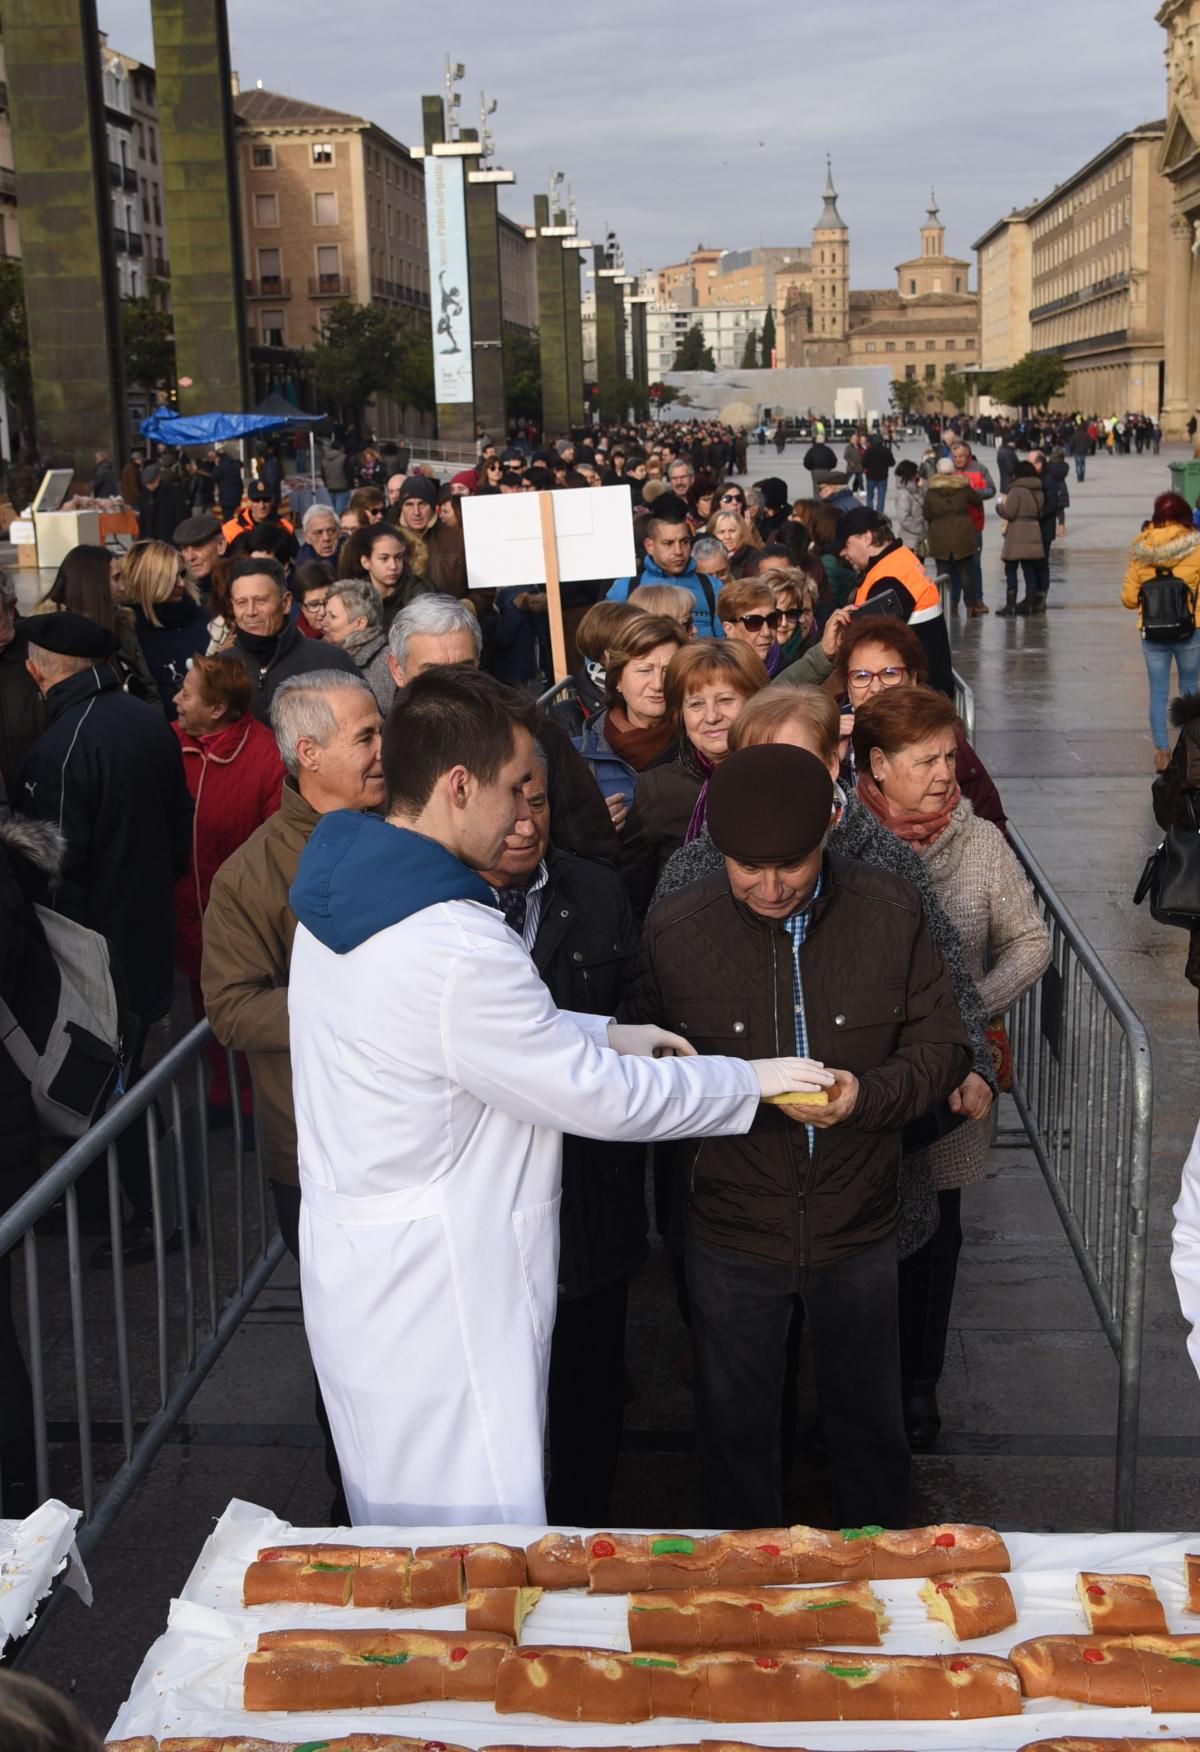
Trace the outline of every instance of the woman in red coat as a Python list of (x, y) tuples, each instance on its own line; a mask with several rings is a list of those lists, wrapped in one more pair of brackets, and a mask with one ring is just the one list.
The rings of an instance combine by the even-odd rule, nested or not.
[[(284, 769), (273, 735), (250, 713), (251, 680), (241, 664), (222, 656), (194, 657), (174, 701), (177, 716), (173, 726), (179, 739), (185, 772), (194, 805), (191, 868), (176, 886), (176, 962), (189, 981), (195, 1016), (205, 1014), (200, 985), (203, 916), (214, 875), (223, 863), (279, 806)], [(218, 1122), (230, 1112), (230, 1093), (225, 1052), (214, 1043), (210, 1048), (209, 1106)], [(251, 1112), (250, 1082), (238, 1066), (243, 1112)]]

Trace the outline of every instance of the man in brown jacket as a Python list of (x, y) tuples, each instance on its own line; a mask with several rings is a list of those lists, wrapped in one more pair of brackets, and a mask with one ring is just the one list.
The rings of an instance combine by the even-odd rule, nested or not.
[[(381, 720), (375, 698), (358, 674), (317, 670), (288, 678), (276, 689), (271, 708), (272, 725), (287, 772), (279, 808), (222, 866), (214, 878), (205, 915), (201, 981), (208, 1020), (221, 1043), (245, 1052), (253, 1084), (265, 1170), (270, 1179), (280, 1230), (289, 1251), (298, 1260), (300, 1195), (288, 1025), (288, 971), (296, 922), (287, 898), (302, 853), (320, 816), (336, 809), (377, 810), (385, 800), (381, 760)], [(340, 1497), (340, 1479), (319, 1390), (316, 1415), (326, 1433), (327, 1469)]]
[(657, 1023), (688, 1038), (698, 1051), (756, 1057), (793, 1051), (834, 1073), (827, 1104), (763, 1108), (745, 1136), (708, 1139), (695, 1147), (688, 1170), (686, 1262), (695, 1355), (696, 1413), (707, 1526), (778, 1526), (783, 1521), (781, 1427), (788, 1333), (797, 1296), (802, 1299), (832, 1477), (834, 1525), (907, 1524), (910, 1462), (901, 1405), (895, 1239), (902, 1126), (940, 1104), (971, 1068), (966, 1035), (946, 970), (925, 926), (919, 895), (901, 878), (824, 850), (834, 802), (833, 782), (822, 762), (799, 748), (767, 744), (730, 755), (709, 780), (708, 831), (725, 857), (725, 872), (690, 886), (651, 911), (623, 1020)]

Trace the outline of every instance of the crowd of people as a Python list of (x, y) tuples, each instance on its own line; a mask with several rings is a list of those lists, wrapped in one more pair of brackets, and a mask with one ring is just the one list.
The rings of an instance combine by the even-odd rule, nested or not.
[[(1045, 969), (1049, 941), (1005, 834), (1001, 799), (957, 719), (941, 595), (901, 520), (915, 515), (967, 604), (977, 601), (978, 563), (959, 527), (996, 488), (959, 434), (930, 447), (933, 467), (870, 472), (871, 506), (815, 456), (812, 497), (793, 501), (777, 478), (742, 487), (736, 432), (655, 426), (535, 448), (482, 444), (477, 466), (446, 484), (396, 470), (355, 489), (361, 521), (343, 530), (335, 503), (311, 505), (294, 532), (253, 483), (226, 520), (195, 508), (118, 559), (86, 546), (69, 554), (45, 599), (18, 618), (11, 584), (0, 585), (0, 765), (12, 811), (0, 827), (0, 893), (9, 918), (37, 941), (35, 901), (47, 899), (108, 941), (126, 1015), (124, 1086), (135, 1081), (176, 992), (212, 1024), (209, 1124), (254, 1114), (281, 1234), (299, 1261), (336, 1520), (605, 1520), (622, 1436), (628, 1290), (648, 1251), (644, 1143), (656, 1143), (652, 1212), (677, 1276), (681, 1350), (693, 1374), (705, 1518), (717, 1526), (778, 1523), (791, 1453), (798, 1350), (810, 1343), (836, 1523), (905, 1522), (911, 1451), (931, 1445), (960, 1242), (962, 1193), (982, 1176), (991, 1104), (1004, 1079), (1003, 1014)], [(572, 682), (542, 709), (547, 603), (532, 591), (468, 592), (460, 513), (463, 494), (591, 487), (628, 481), (641, 566), (633, 576), (563, 589)], [(8, 1198), (36, 1177), (41, 1150), (28, 1085), (0, 1058)], [(18, 1346), (0, 1343), (11, 1377), (1, 1462), (6, 1504), (31, 1487), (31, 1403)], [(152, 1202), (144, 1146), (120, 1149), (127, 1265), (153, 1258)], [(420, 1360), (397, 1396), (389, 1361), (399, 1343)], [(796, 1108), (762, 1103), (789, 1090), (825, 1098)], [(27, 969), (0, 965), (6, 1002)]]

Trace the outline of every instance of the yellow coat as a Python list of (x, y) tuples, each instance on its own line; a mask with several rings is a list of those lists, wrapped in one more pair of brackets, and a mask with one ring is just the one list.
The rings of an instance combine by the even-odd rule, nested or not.
[(1149, 525), (1132, 544), (1130, 560), (1123, 581), (1121, 600), (1125, 608), (1139, 611), (1139, 629), (1142, 623), (1139, 595), (1142, 585), (1154, 578), (1156, 567), (1169, 571), (1182, 580), (1188, 588), (1193, 614), (1196, 610), (1197, 595), (1200, 590), (1200, 530), (1176, 524), (1160, 526)]

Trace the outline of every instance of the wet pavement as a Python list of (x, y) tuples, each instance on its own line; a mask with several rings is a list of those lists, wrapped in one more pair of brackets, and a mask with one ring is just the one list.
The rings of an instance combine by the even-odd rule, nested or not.
[[(1072, 482), (1066, 539), (1055, 546), (1048, 614), (1036, 620), (954, 620), (955, 665), (976, 690), (977, 744), (1023, 837), (1151, 1035), (1155, 1080), (1155, 1130), (1138, 1523), (1150, 1529), (1199, 1524), (1200, 1388), (1188, 1360), (1169, 1269), (1170, 1209), (1197, 1115), (1196, 995), (1182, 977), (1187, 934), (1156, 925), (1131, 903), (1132, 889), (1156, 834), (1149, 802), (1153, 757), (1135, 618), (1118, 603), (1126, 552), (1157, 492), (1169, 486), (1167, 452), (1160, 457), (1093, 458), (1083, 487)], [(1110, 1526), (1117, 1368), (1033, 1155), (1010, 1135), (1018, 1123), (1009, 1103), (986, 1181), (963, 1196), (964, 1246), (941, 1401), (943, 1429), (936, 1451), (915, 1462), (914, 1518), (976, 1519), (1009, 1527), (1068, 1529)], [(76, 1693), (101, 1727), (107, 1726), (214, 1518), (234, 1495), (257, 1501), (298, 1523), (322, 1523), (330, 1498), (315, 1424), (294, 1272), (285, 1262), (92, 1562), (98, 1604), (88, 1613), (68, 1596), (33, 1655), (31, 1669)], [(668, 1263), (658, 1250), (633, 1290), (629, 1338), (630, 1403), (613, 1516), (616, 1524), (687, 1525), (697, 1514), (686, 1347)], [(819, 1521), (827, 1515), (822, 1467), (805, 1440), (811, 1414), (802, 1387), (798, 1449), (787, 1501), (792, 1518)], [(993, 609), (1003, 600), (999, 521), (989, 516), (984, 555), (985, 594)], [(773, 449), (751, 459), (750, 479), (779, 472), (797, 494), (809, 488), (795, 447), (780, 467)]]

